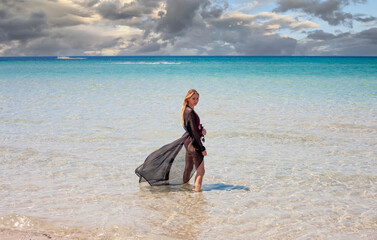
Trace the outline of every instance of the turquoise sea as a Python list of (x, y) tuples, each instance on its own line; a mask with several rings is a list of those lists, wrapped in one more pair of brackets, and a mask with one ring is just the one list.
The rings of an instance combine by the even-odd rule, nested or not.
[[(55, 239), (343, 239), (377, 239), (377, 57), (109, 57), (84, 57), (59, 58), (53, 57), (0, 57), (0, 232), (10, 232), (32, 237), (43, 236)], [(196, 109), (207, 132), (205, 145), (208, 153), (205, 162), (206, 173), (202, 193), (190, 192), (192, 186), (154, 187), (139, 183), (134, 171), (152, 151), (180, 137), (185, 132), (180, 125), (180, 109), (186, 92), (193, 87), (200, 93), (200, 101)]]

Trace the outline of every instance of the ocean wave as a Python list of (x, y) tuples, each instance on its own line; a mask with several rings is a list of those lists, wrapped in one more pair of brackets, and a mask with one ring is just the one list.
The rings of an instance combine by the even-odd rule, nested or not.
[(153, 65), (161, 64), (172, 65), (177, 65), (182, 63), (180, 62), (167, 62), (164, 61), (160, 62), (125, 62), (113, 63), (116, 64), (138, 64)]

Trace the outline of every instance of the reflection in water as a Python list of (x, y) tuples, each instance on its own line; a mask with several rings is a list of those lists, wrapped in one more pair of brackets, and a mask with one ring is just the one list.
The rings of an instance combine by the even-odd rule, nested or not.
[(147, 217), (145, 220), (148, 227), (156, 238), (161, 238), (161, 236), (176, 239), (198, 239), (204, 228), (203, 224), (208, 220), (207, 199), (202, 193), (198, 193), (191, 191), (193, 186), (189, 185), (171, 186), (148, 187), (140, 190), (140, 194), (145, 210)]

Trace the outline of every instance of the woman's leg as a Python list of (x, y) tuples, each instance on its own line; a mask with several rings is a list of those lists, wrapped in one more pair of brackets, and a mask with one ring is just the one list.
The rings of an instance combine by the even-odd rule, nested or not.
[(185, 168), (183, 176), (183, 183), (187, 183), (190, 179), (191, 176), (191, 172), (193, 168), (193, 161), (192, 156), (187, 152), (189, 151), (186, 151), (185, 164)]
[(202, 160), (200, 165), (199, 165), (196, 170), (197, 174), (196, 172), (195, 183), (195, 188), (192, 190), (197, 191), (201, 191), (202, 183), (205, 172), (204, 164), (204, 160)]

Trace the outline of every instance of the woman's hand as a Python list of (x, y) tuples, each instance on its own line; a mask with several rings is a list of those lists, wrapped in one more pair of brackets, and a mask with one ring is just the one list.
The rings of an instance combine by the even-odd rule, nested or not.
[(202, 154), (203, 156), (207, 156), (207, 152), (205, 151), (203, 151)]
[(202, 132), (203, 133), (201, 134), (206, 135), (206, 131), (203, 127)]

